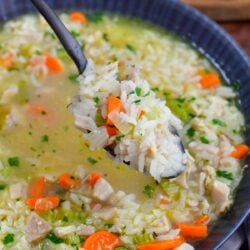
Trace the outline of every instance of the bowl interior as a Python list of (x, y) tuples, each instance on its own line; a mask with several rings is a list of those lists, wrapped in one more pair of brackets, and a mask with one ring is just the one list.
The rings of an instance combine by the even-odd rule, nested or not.
[[(247, 125), (246, 136), (246, 142), (250, 145), (250, 60), (233, 40), (217, 25), (209, 19), (197, 11), (175, 0), (157, 0), (153, 1), (149, 0), (111, 0), (107, 1), (103, 0), (68, 0), (60, 1), (46, 0), (54, 9), (61, 10), (77, 9), (100, 10), (119, 13), (129, 16), (140, 18), (161, 26), (175, 33), (185, 39), (194, 46), (211, 61), (220, 71), (225, 79), (229, 83), (240, 82), (239, 97)], [(248, 167), (245, 171), (244, 177), (238, 189), (234, 204), (231, 210), (222, 218), (217, 222), (209, 236), (197, 246), (197, 249), (217, 249), (232, 235), (249, 213), (250, 209), (250, 191), (250, 185), (249, 181), (250, 175), (250, 170)], [(35, 11), (29, 0), (17, 1), (19, 0), (9, 0), (7, 1), (0, 1), (0, 21), (4, 21), (22, 14)], [(246, 161), (247, 166), (250, 162), (250, 156)]]

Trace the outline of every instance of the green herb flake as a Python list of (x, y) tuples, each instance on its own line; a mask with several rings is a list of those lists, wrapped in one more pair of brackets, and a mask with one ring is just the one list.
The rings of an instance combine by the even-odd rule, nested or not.
[(142, 92), (142, 89), (141, 88), (137, 86), (135, 89), (135, 92), (137, 96), (141, 96)]
[(47, 236), (46, 238), (48, 239), (55, 244), (59, 244), (64, 243), (64, 240), (61, 238), (55, 235), (55, 234), (52, 230)]
[(120, 136), (116, 136), (115, 139), (117, 141), (121, 141), (121, 139), (125, 136), (123, 135), (118, 135)]
[(90, 164), (93, 165), (97, 163), (98, 161), (95, 159), (91, 157), (88, 157), (87, 159)]
[(15, 235), (11, 233), (9, 233), (4, 237), (3, 242), (4, 245), (9, 245), (14, 242)]
[(144, 193), (145, 194), (150, 198), (152, 198), (154, 194), (155, 190), (155, 188), (150, 185), (148, 185), (144, 186), (143, 194)]
[(70, 74), (68, 77), (69, 80), (73, 82), (77, 82), (76, 81), (79, 75), (77, 74)]
[(217, 170), (216, 173), (218, 177), (221, 177), (229, 180), (233, 180), (234, 178), (232, 173), (227, 171), (221, 170)]
[(205, 144), (209, 144), (210, 142), (205, 136), (201, 136), (200, 139), (201, 142)]
[(9, 166), (13, 167), (17, 167), (21, 164), (20, 163), (19, 157), (10, 157), (9, 159), (8, 157), (8, 162)]
[(194, 136), (196, 131), (195, 130), (193, 127), (191, 127), (186, 131), (186, 135), (191, 138)]
[(108, 42), (109, 40), (108, 34), (107, 33), (103, 33), (103, 36), (102, 36), (104, 40)]
[(79, 37), (81, 34), (80, 33), (73, 30), (69, 32), (71, 33), (71, 35), (75, 38)]
[(110, 223), (106, 223), (105, 225), (104, 223), (104, 227), (108, 229), (112, 228), (114, 224)]
[(50, 31), (45, 31), (44, 35), (45, 37), (49, 37), (53, 39), (56, 39), (56, 37), (55, 33), (54, 33)]
[(128, 250), (130, 249), (124, 246), (120, 246), (113, 249), (118, 250)]
[(126, 44), (126, 48), (130, 51), (134, 53), (136, 53), (136, 51), (134, 47), (130, 44)]
[(149, 91), (142, 97), (146, 97), (150, 95), (150, 91)]
[(177, 98), (176, 101), (180, 103), (184, 103), (186, 100), (186, 98)]
[(142, 100), (138, 99), (133, 102), (133, 103), (137, 104), (141, 102), (141, 101)]
[(232, 87), (235, 92), (239, 91), (241, 86), (241, 84), (240, 83), (236, 81), (237, 82), (232, 83)]
[(42, 135), (41, 137), (41, 141), (44, 142), (48, 142), (49, 140), (49, 136), (47, 135)]
[(95, 103), (99, 103), (100, 100), (99, 97), (95, 96), (97, 97), (93, 97), (93, 100)]
[(96, 24), (101, 22), (102, 20), (103, 22), (103, 13), (101, 11), (97, 11), (93, 13), (88, 15), (88, 21), (95, 23), (96, 23)]
[(226, 123), (223, 121), (219, 119), (216, 119), (216, 118), (212, 120), (212, 123), (216, 125), (218, 125), (222, 127), (226, 127)]
[(157, 87), (152, 88), (150, 89), (155, 92), (159, 92), (161, 90)]
[(4, 190), (7, 186), (6, 184), (0, 184), (0, 191)]

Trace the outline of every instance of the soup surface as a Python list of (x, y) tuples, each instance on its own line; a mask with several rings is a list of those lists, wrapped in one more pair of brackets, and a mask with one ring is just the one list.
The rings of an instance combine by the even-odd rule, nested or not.
[(185, 241), (201, 239), (207, 236), (207, 227), (229, 208), (233, 201), (234, 191), (240, 181), (243, 171), (241, 160), (248, 151), (248, 147), (243, 144), (244, 118), (237, 107), (236, 94), (233, 89), (225, 85), (216, 71), (208, 61), (187, 44), (171, 34), (151, 25), (117, 16), (107, 16), (98, 12), (86, 16), (80, 13), (61, 13), (61, 18), (71, 32), (81, 44), (87, 56), (99, 65), (117, 61), (121, 67), (128, 64), (134, 64), (140, 69), (141, 75), (149, 84), (158, 97), (164, 99), (173, 113), (182, 120), (181, 138), (188, 153), (188, 159), (185, 171), (177, 178), (156, 183), (153, 178), (129, 169), (125, 164), (117, 164), (107, 157), (105, 151), (91, 151), (81, 132), (75, 128), (73, 116), (69, 113), (67, 108), (79, 87), (76, 68), (44, 20), (37, 16), (24, 16), (6, 23), (2, 28), (0, 34), (0, 163), (0, 249), (78, 249), (83, 246), (85, 250), (94, 249), (159, 249), (159, 245), (149, 246), (162, 241), (172, 249), (181, 245)]

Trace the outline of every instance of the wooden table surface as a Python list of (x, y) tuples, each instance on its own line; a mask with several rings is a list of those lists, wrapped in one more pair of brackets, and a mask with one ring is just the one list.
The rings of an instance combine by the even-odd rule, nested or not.
[(250, 57), (250, 20), (248, 21), (240, 21), (232, 22), (234, 21), (224, 22), (218, 22), (220, 26), (226, 30), (241, 46), (248, 54)]

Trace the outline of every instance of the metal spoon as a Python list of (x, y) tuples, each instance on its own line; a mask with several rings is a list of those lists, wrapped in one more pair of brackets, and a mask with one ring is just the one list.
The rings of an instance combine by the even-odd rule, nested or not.
[[(77, 41), (77, 40), (73, 38), (71, 34), (65, 26), (57, 15), (48, 5), (44, 0), (31, 0), (31, 1), (40, 13), (46, 20), (55, 33), (65, 49), (70, 57), (71, 57), (78, 69), (80, 75), (81, 74), (83, 73), (87, 65), (87, 60), (82, 50), (80, 45)], [(112, 155), (114, 156), (114, 153), (112, 148), (108, 147), (106, 147), (107, 152)], [(172, 127), (170, 130), (173, 134), (179, 137), (179, 136), (176, 129)], [(180, 139), (180, 148), (184, 155), (186, 154), (184, 148), (183, 144)], [(177, 172), (175, 176), (170, 176), (165, 178), (174, 178), (181, 174), (183, 172), (182, 171), (178, 172)], [(145, 170), (143, 174), (149, 175), (149, 172)], [(129, 165), (129, 162), (123, 162), (128, 165)]]

